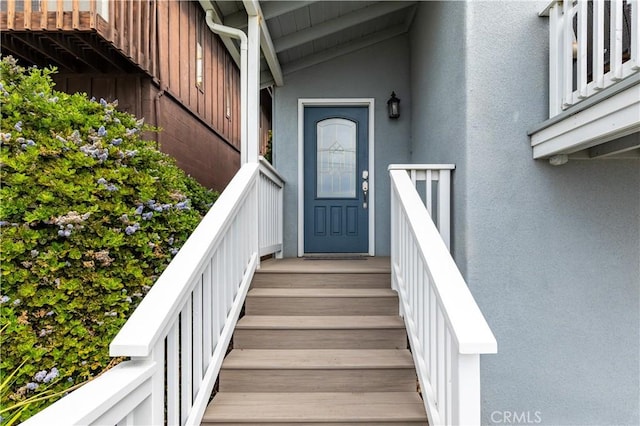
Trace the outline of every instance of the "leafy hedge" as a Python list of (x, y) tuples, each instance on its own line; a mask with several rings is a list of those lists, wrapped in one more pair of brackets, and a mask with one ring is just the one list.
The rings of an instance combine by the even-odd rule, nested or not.
[(27, 418), (76, 385), (98, 374), (109, 365), (108, 344), (215, 200), (216, 194), (206, 190), (178, 168), (172, 159), (158, 151), (152, 142), (142, 140), (144, 132), (153, 130), (134, 117), (116, 109), (117, 102), (89, 100), (84, 93), (71, 95), (53, 90), (50, 69), (22, 68), (9, 56), (1, 61), (0, 90), (1, 123), (0, 128), (0, 230), (1, 234), (0, 343), (0, 415), (5, 423)]

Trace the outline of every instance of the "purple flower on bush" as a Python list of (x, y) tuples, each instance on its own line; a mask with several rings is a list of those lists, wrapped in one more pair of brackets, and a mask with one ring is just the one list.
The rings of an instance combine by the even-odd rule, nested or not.
[(176, 255), (177, 254), (179, 250), (176, 248), (172, 248), (171, 247), (170, 252), (172, 255)]
[(0, 133), (0, 137), (2, 140), (2, 141), (6, 142), (10, 141), (12, 136), (11, 133)]
[(176, 204), (176, 208), (179, 210), (183, 210), (188, 209), (190, 208), (188, 204), (189, 200), (185, 200), (185, 201), (180, 202)]
[(136, 231), (140, 229), (140, 227), (138, 223), (133, 224), (135, 225), (130, 225), (125, 228), (125, 232), (127, 235), (131, 235), (135, 233)]
[(70, 229), (62, 229), (58, 230), (58, 236), (67, 237), (69, 237), (71, 234), (72, 233)]
[(100, 127), (97, 132), (98, 134), (98, 136), (103, 137), (107, 134), (107, 132), (104, 126), (100, 126)]
[(22, 121), (18, 121), (14, 126), (14, 129), (19, 132), (22, 132)]
[(21, 304), (21, 299), (16, 299), (13, 301), (13, 305), (16, 306), (17, 306)]
[(122, 138), (115, 138), (111, 140), (111, 144), (115, 146), (119, 146), (122, 142), (123, 141)]
[(119, 189), (116, 185), (109, 183), (106, 187), (107, 191), (111, 192), (118, 191)]
[(34, 376), (34, 380), (37, 382), (42, 382), (47, 375), (47, 370), (40, 370), (42, 371), (38, 371)]
[(101, 98), (100, 99), (99, 101), (102, 106), (105, 107), (108, 105), (105, 99)]
[(28, 382), (26, 386), (26, 389), (30, 391), (35, 391), (38, 387), (39, 386), (38, 384), (33, 382)]
[(141, 215), (144, 209), (144, 206), (142, 205), (140, 205), (136, 208), (135, 213), (135, 214), (140, 215)]
[(149, 212), (142, 214), (142, 219), (144, 220), (148, 220), (152, 218), (153, 216), (153, 212)]
[(5, 303), (9, 301), (10, 299), (11, 298), (5, 295), (1, 297), (0, 298), (0, 303)]
[(97, 181), (98, 184), (102, 185), (106, 185), (107, 183), (106, 179), (102, 178), (99, 178)]
[(26, 142), (27, 146), (34, 146), (36, 145), (34, 141), (30, 139), (27, 139)]
[(127, 150), (125, 153), (126, 157), (130, 158), (135, 156), (139, 152), (136, 150)]
[(10, 223), (9, 222), (5, 221), (0, 221), (0, 227), (6, 226)]
[(44, 377), (43, 382), (48, 383), (60, 375), (56, 367), (53, 367), (49, 373)]

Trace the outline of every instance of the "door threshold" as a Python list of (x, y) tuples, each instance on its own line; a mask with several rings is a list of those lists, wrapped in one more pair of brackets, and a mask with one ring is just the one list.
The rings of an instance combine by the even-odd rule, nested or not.
[(367, 254), (351, 253), (346, 254), (342, 253), (334, 253), (336, 254), (328, 253), (323, 253), (319, 254), (305, 254), (302, 260), (367, 260), (371, 257)]

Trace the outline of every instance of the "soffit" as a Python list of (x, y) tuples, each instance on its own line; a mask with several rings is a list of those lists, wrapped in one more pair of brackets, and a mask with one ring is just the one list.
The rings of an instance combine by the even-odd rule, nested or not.
[[(415, 13), (416, 2), (408, 1), (262, 1), (252, 1), (260, 6), (274, 48), (268, 53), (276, 57), (286, 81), (286, 75), (299, 70), (352, 52), (408, 31)], [(216, 6), (224, 24), (247, 31), (247, 14), (244, 4), (251, 1), (216, 1)], [(273, 74), (263, 59), (261, 70), (262, 87), (273, 84)]]

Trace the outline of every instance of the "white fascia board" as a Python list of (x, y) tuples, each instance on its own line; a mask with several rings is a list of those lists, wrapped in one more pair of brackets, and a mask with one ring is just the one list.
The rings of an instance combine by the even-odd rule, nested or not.
[(383, 2), (362, 8), (336, 18), (290, 34), (274, 40), (274, 43), (276, 52), (281, 52), (306, 43), (326, 36), (387, 14), (406, 8), (415, 4), (415, 2)]
[(640, 131), (640, 85), (636, 84), (617, 94), (550, 126), (531, 134), (531, 144), (533, 148), (533, 159), (547, 158), (557, 154), (569, 154), (607, 142), (632, 133)]
[(244, 0), (243, 3), (248, 15), (253, 16), (258, 16), (260, 25), (260, 43), (263, 54), (268, 65), (274, 81), (277, 86), (282, 86), (284, 83), (282, 69), (279, 62), (270, 33), (261, 9), (259, 2), (256, 0)]

